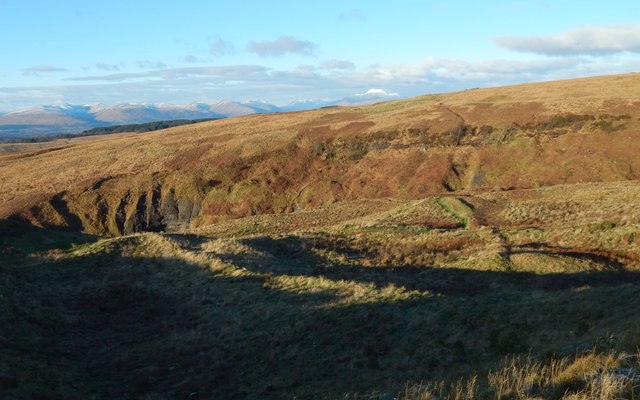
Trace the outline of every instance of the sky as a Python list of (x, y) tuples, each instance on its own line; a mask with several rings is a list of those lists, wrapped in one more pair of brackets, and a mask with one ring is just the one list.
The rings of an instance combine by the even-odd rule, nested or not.
[(375, 88), (397, 93), (404, 97), (518, 83), (640, 71), (640, 8), (635, 1), (545, 0), (399, 0), (395, 2), (367, 0), (269, 1), (51, 0), (0, 0), (0, 113), (41, 105), (65, 103), (77, 104), (156, 103), (182, 104), (230, 99), (237, 101), (261, 100), (279, 105), (298, 100), (337, 99)]

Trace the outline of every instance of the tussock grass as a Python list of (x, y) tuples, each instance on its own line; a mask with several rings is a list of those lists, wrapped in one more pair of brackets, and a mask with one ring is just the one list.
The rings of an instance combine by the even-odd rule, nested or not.
[[(499, 368), (489, 371), (485, 379), (480, 379), (475, 375), (465, 379), (461, 378), (450, 383), (444, 381), (407, 384), (404, 390), (392, 397), (401, 400), (421, 400), (432, 399), (436, 400), (515, 399), (529, 400), (538, 399), (562, 399), (601, 400), (634, 399), (640, 398), (640, 383), (635, 372), (630, 373), (629, 365), (638, 366), (634, 363), (629, 364), (628, 359), (637, 360), (637, 355), (592, 352), (586, 355), (573, 356), (537, 361), (528, 356), (508, 357)], [(378, 398), (374, 393), (368, 398)]]
[[(384, 207), (371, 209), (370, 216), (353, 214), (349, 206), (342, 205), (354, 221), (279, 234), (237, 234), (258, 218), (223, 222), (232, 234), (220, 237), (200, 230), (195, 234), (147, 233), (73, 244), (70, 237), (47, 248), (35, 248), (13, 256), (16, 263), (1, 269), (0, 301), (0, 321), (8, 347), (1, 350), (0, 377), (11, 384), (1, 394), (18, 398), (48, 394), (69, 398), (181, 398), (197, 391), (203, 398), (403, 398), (407, 399), (584, 398), (632, 398), (635, 389), (619, 377), (619, 368), (639, 368), (634, 357), (638, 330), (639, 290), (631, 263), (618, 265), (595, 250), (597, 239), (590, 244), (593, 253), (564, 252), (557, 240), (566, 246), (587, 237), (609, 238), (635, 231), (636, 224), (609, 225), (573, 236), (559, 235), (565, 227), (482, 227), (427, 228), (409, 223), (401, 229), (402, 218), (418, 224), (435, 209), (420, 202), (385, 201)], [(3, 236), (3, 246), (13, 246), (53, 235), (50, 231), (25, 227), (23, 236)], [(490, 222), (489, 210), (476, 201), (472, 217)], [(303, 228), (308, 216), (297, 216), (278, 229)], [(607, 339), (612, 335), (629, 337), (624, 341)], [(597, 226), (596, 216), (582, 223)], [(51, 356), (59, 360), (52, 369)]]

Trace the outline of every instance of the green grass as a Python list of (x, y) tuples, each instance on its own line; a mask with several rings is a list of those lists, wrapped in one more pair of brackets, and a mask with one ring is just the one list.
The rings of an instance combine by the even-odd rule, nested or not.
[(460, 199), (452, 197), (437, 197), (436, 200), (437, 204), (441, 206), (444, 211), (448, 213), (459, 222), (462, 227), (468, 227), (471, 220), (472, 211), (466, 203)]
[(383, 235), (387, 233), (396, 234), (405, 234), (418, 235), (429, 232), (433, 230), (433, 228), (420, 226), (410, 225), (395, 225), (373, 226), (345, 225), (341, 230), (346, 233), (356, 232), (375, 233), (379, 233)]

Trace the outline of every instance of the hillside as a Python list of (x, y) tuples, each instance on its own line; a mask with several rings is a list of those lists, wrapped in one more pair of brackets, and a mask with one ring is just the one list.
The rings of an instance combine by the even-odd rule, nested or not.
[(264, 116), (255, 115), (180, 127), (133, 137), (123, 137), (65, 145), (32, 153), (16, 153), (0, 156), (0, 217), (21, 219), (39, 226), (68, 228), (94, 234), (117, 234), (151, 230), (174, 230), (205, 225), (224, 219), (267, 213), (282, 213), (354, 199), (396, 197), (410, 199), (446, 192), (538, 187), (566, 183), (630, 180), (640, 177), (638, 129), (640, 125), (640, 74), (625, 75), (477, 90), (382, 103), (373, 106), (336, 108)]
[(640, 370), (640, 73), (458, 92), (363, 106), (233, 118), (139, 134), (121, 134), (56, 141), (52, 146), (0, 154), (0, 398), (129, 399), (499, 399), (637, 399)]
[[(630, 398), (635, 379), (618, 377), (636, 373), (640, 307), (640, 216), (637, 210), (638, 182), (560, 185), (554, 187), (404, 201), (388, 199), (346, 202), (284, 215), (256, 215), (202, 228), (190, 234), (142, 234), (106, 239), (3, 222), (0, 243), (3, 254), (0, 312), (1, 339), (0, 356), (0, 392), (12, 398), (32, 398), (44, 395), (74, 399), (179, 398), (253, 398), (389, 398), (397, 392), (400, 399), (447, 398), (504, 398), (597, 399)], [(538, 392), (544, 397), (524, 396)]]

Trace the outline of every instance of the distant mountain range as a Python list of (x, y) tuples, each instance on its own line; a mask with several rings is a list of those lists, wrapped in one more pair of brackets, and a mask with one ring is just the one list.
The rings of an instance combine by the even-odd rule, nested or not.
[(261, 101), (241, 102), (225, 100), (208, 103), (202, 102), (183, 105), (161, 104), (140, 104), (130, 103), (111, 105), (94, 104), (80, 105), (65, 104), (59, 105), (47, 105), (4, 114), (0, 113), (0, 140), (15, 139), (71, 133), (78, 133), (84, 130), (112, 125), (133, 124), (170, 120), (189, 119), (220, 118), (253, 114), (307, 110), (331, 106), (362, 105), (397, 99), (400, 95), (379, 89), (371, 89), (364, 93), (352, 95), (336, 101), (314, 100), (297, 101), (283, 106), (278, 106)]

